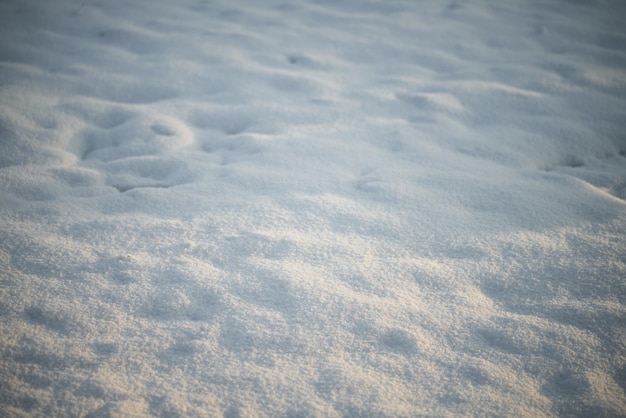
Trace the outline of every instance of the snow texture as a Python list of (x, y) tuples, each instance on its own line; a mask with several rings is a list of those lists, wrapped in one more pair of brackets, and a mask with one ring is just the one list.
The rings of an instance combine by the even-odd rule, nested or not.
[(131, 0), (1, 0), (0, 5), (0, 416), (179, 417), (376, 417), (455, 416), (626, 417), (626, 3), (618, 0), (422, 0)]

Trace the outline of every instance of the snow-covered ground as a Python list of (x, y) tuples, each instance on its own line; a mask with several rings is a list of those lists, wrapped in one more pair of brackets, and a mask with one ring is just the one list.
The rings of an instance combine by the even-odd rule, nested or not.
[(7, 416), (373, 417), (456, 416), (626, 416), (626, 3), (619, 0), (555, 0), (301, 0), (1, 0), (0, 9), (0, 416)]

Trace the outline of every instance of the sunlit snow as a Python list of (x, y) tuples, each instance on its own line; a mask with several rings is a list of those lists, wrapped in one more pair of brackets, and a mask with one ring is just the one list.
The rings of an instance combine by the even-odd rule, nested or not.
[(254, 417), (382, 417), (451, 416), (612, 417), (626, 414), (626, 5), (619, 0), (424, 0), (131, 0), (1, 0), (0, 5), (0, 415), (8, 417)]

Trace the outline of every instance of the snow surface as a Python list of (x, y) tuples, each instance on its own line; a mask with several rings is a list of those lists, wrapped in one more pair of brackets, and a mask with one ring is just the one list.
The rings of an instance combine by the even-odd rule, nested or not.
[(232, 417), (375, 416), (626, 416), (626, 3), (618, 0), (453, 0), (449, 1), (369, 0), (132, 0), (1, 0), (0, 9), (0, 416), (219, 416)]

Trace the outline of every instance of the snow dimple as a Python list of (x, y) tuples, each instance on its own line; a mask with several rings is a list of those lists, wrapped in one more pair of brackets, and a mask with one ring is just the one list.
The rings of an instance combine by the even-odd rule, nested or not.
[(172, 127), (162, 123), (156, 123), (151, 126), (152, 131), (156, 134), (162, 136), (175, 136), (176, 132), (175, 128)]
[(140, 311), (142, 315), (147, 318), (161, 321), (182, 320), (208, 322), (214, 321), (216, 317), (224, 308), (220, 298), (219, 294), (206, 289), (197, 289), (193, 292), (178, 288), (180, 289), (170, 289), (162, 291), (157, 291), (155, 295), (151, 296)]
[(490, 385), (494, 383), (491, 377), (488, 372), (479, 367), (475, 366), (469, 367), (464, 367), (459, 370), (462, 375), (473, 385), (478, 387)]
[(109, 358), (115, 355), (119, 352), (119, 343), (97, 343), (94, 347), (94, 351), (97, 356), (105, 358)]
[(521, 354), (525, 352), (525, 348), (519, 341), (515, 341), (515, 337), (510, 335), (506, 332), (498, 329), (485, 329), (477, 331), (477, 333), (487, 346), (496, 350), (514, 354)]
[(31, 306), (24, 311), (25, 315), (28, 320), (35, 324), (40, 325), (50, 330), (63, 334), (67, 334), (71, 329), (71, 324), (68, 319), (51, 311), (45, 311), (38, 306)]
[(109, 27), (98, 30), (97, 35), (97, 42), (107, 45), (114, 48), (120, 48), (139, 55), (153, 54), (159, 52), (163, 52), (163, 47), (164, 43), (162, 37), (156, 33), (145, 29), (141, 29), (136, 27)]
[(126, 112), (113, 111), (103, 116), (87, 114), (83, 115), (87, 122), (97, 122), (101, 127), (90, 127), (77, 134), (73, 140), (71, 147), (79, 159), (80, 165), (101, 173), (107, 184), (123, 192), (138, 188), (167, 188), (188, 182), (191, 176), (186, 164), (180, 159), (171, 157), (170, 154), (192, 146), (195, 142), (194, 133), (184, 124), (173, 117), (142, 117)]
[(383, 347), (395, 353), (401, 354), (405, 356), (411, 356), (417, 353), (418, 348), (414, 338), (404, 331), (399, 329), (393, 329), (384, 333), (380, 338), (380, 342)]
[(112, 107), (109, 111), (94, 115), (90, 118), (90, 122), (103, 129), (112, 129), (124, 124), (132, 119), (137, 116), (136, 112), (129, 109), (114, 107)]
[(542, 390), (548, 393), (553, 392), (565, 394), (569, 397), (580, 398), (590, 389), (590, 384), (588, 378), (582, 373), (570, 370), (565, 370), (560, 372), (551, 378), (544, 386)]
[(138, 188), (167, 188), (188, 182), (191, 175), (184, 162), (176, 159), (157, 157), (132, 157), (111, 163), (106, 165), (107, 183), (122, 192)]
[(560, 163), (552, 167), (547, 168), (546, 171), (579, 178), (589, 185), (589, 189), (596, 190), (600, 197), (607, 194), (626, 202), (626, 159), (622, 153), (614, 153), (608, 152), (603, 154), (590, 155), (585, 157), (569, 155), (563, 158)]
[(245, 110), (241, 109), (232, 109), (211, 111), (195, 113), (192, 118), (191, 122), (193, 126), (204, 129), (210, 129), (220, 131), (227, 135), (236, 135), (245, 131), (255, 123), (254, 119), (246, 114)]
[(239, 290), (234, 290), (236, 294), (249, 304), (254, 305), (279, 312), (288, 318), (295, 318), (298, 305), (298, 299), (292, 289), (289, 281), (278, 277), (273, 277), (271, 273), (267, 273), (259, 272), (256, 278), (250, 279), (246, 287)]
[(289, 334), (284, 332), (288, 329), (280, 322), (261, 314), (254, 322), (243, 319), (232, 318), (222, 323), (221, 331), (217, 341), (223, 349), (247, 359), (260, 367), (271, 368), (275, 367), (275, 353), (297, 352), (298, 346)]
[[(601, 396), (610, 396), (614, 397), (616, 395), (608, 395), (613, 391), (610, 380), (606, 380), (604, 376), (598, 376), (591, 373), (587, 373), (564, 367), (549, 378), (545, 384), (541, 387), (541, 392), (552, 399), (556, 399), (553, 405), (553, 409), (558, 415), (567, 416), (586, 416), (600, 414), (604, 416), (612, 416), (619, 414), (615, 408), (608, 405), (601, 405), (594, 398), (594, 393), (602, 394)], [(571, 399), (567, 402), (562, 402), (564, 398)]]
[(75, 146), (79, 151), (79, 156), (84, 160), (91, 159), (106, 162), (138, 155), (157, 155), (169, 150), (176, 150), (190, 145), (194, 142), (193, 135), (189, 129), (181, 123), (171, 118), (160, 118), (153, 122), (148, 118), (134, 118), (106, 129), (89, 129), (75, 140)]
[(624, 392), (625, 396), (626, 394), (626, 365), (624, 365), (620, 367), (615, 371), (615, 379), (617, 383), (621, 388)]
[(314, 68), (318, 66), (315, 61), (306, 55), (295, 53), (287, 54), (286, 58), (290, 64), (307, 67), (310, 68)]
[(218, 156), (221, 164), (226, 165), (232, 164), (247, 159), (255, 154), (262, 152), (263, 148), (255, 138), (247, 135), (242, 135), (235, 137), (230, 137), (206, 141), (202, 146), (202, 150), (208, 154)]
[(464, 112), (465, 108), (461, 103), (458, 98), (451, 94), (447, 93), (428, 93), (414, 94), (398, 93), (397, 96), (398, 100), (408, 103), (421, 110), (438, 110), (452, 112)]
[(255, 347), (260, 345), (259, 342), (252, 333), (246, 330), (242, 324), (231, 323), (226, 326), (221, 333), (219, 341), (220, 345), (231, 351), (240, 352), (251, 352)]
[(19, 363), (26, 364), (33, 364), (46, 370), (51, 371), (56, 371), (72, 367), (72, 359), (66, 356), (37, 347), (29, 347), (20, 351), (20, 352), (13, 356), (13, 360)]

